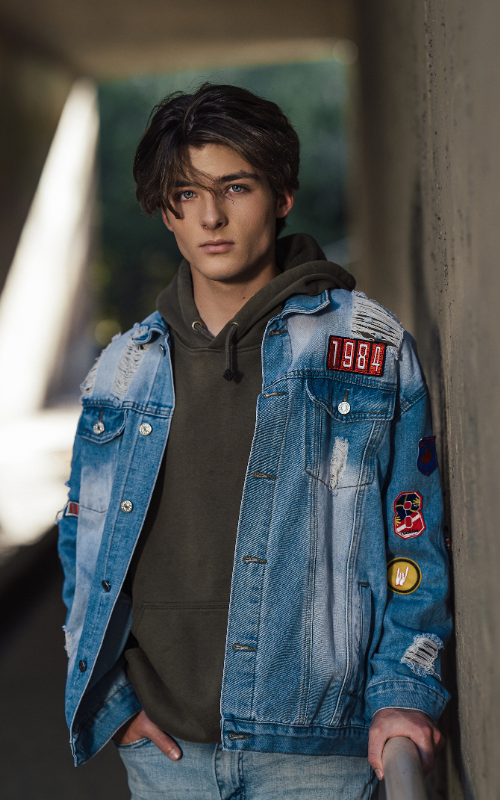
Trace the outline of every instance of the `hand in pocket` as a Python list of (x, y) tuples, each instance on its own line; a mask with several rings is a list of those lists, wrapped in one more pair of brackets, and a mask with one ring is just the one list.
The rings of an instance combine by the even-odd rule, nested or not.
[(166, 734), (154, 723), (149, 719), (144, 710), (141, 710), (136, 716), (129, 720), (117, 731), (113, 737), (114, 742), (119, 745), (130, 744), (144, 738), (148, 738), (166, 755), (172, 760), (176, 760), (180, 759), (182, 754), (176, 742)]

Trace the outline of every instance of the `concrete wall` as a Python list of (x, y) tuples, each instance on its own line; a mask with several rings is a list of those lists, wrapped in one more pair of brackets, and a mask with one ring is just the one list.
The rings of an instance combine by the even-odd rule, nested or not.
[[(439, 439), (441, 471), (446, 488), (455, 586), (456, 637), (448, 655), (449, 683), (455, 697), (448, 716), (447, 793), (441, 796), (487, 800), (500, 795), (500, 763), (497, 746), (500, 739), (500, 542), (497, 501), (500, 488), (500, 371), (498, 320), (500, 291), (500, 5), (490, 0), (359, 0), (359, 40), (361, 59), (358, 135), (358, 179), (353, 198), (355, 225), (363, 247), (358, 273), (360, 287), (394, 311), (416, 337), (433, 396), (435, 430)], [(454, 660), (457, 668), (457, 686), (453, 687)]]

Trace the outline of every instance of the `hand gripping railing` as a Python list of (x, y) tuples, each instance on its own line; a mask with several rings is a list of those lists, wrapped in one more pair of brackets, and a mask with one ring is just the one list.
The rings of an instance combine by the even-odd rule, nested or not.
[(382, 756), (383, 762), (385, 791), (387, 800), (428, 800), (419, 753), (417, 748), (413, 741), (406, 737), (398, 736), (390, 739), (386, 742)]

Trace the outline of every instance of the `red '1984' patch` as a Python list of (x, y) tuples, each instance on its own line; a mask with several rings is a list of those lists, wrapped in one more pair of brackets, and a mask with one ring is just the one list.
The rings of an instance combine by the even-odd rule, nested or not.
[(358, 339), (330, 336), (327, 360), (327, 369), (382, 377), (384, 370), (386, 344)]

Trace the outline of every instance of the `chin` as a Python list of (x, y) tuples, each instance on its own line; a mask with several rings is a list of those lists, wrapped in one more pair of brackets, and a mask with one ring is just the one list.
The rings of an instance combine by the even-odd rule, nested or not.
[(234, 257), (230, 260), (225, 261), (218, 256), (216, 260), (206, 262), (205, 260), (203, 264), (193, 264), (194, 268), (198, 270), (203, 276), (211, 280), (222, 281), (234, 279), (248, 271), (248, 266), (235, 261)]

